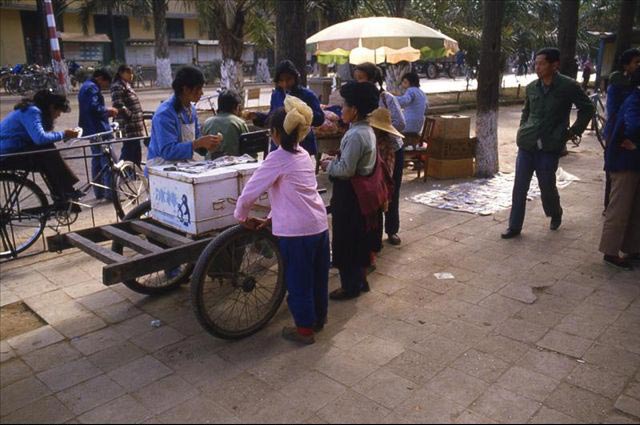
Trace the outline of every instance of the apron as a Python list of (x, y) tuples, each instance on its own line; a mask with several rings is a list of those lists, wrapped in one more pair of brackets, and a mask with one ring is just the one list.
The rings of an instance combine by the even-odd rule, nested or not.
[[(178, 114), (179, 118), (181, 122), (181, 138), (182, 142), (188, 141), (192, 142), (195, 141), (196, 136), (196, 132), (195, 121), (192, 115), (191, 109), (188, 114), (185, 110)], [(189, 160), (187, 159), (179, 161), (170, 161), (160, 157), (156, 157), (147, 161), (147, 166), (156, 166), (168, 164), (175, 164), (179, 162), (184, 162)]]

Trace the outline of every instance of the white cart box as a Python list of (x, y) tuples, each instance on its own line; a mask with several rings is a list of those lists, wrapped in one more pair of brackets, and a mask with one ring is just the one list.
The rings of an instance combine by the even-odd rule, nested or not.
[[(151, 208), (151, 216), (158, 221), (173, 228), (189, 234), (197, 236), (216, 230), (221, 230), (237, 223), (233, 215), (236, 200), (252, 174), (259, 167), (260, 163), (251, 163), (217, 168), (197, 173), (181, 171), (176, 171), (176, 166), (171, 164), (149, 167), (149, 177)], [(258, 203), (262, 206), (268, 207), (269, 203), (265, 193)]]

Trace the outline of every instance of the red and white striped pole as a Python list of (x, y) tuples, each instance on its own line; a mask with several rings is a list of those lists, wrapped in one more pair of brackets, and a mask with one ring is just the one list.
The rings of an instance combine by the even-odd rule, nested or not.
[(61, 55), (56, 26), (55, 17), (51, 0), (44, 0), (47, 19), (48, 31), (50, 42), (52, 61), (53, 69), (57, 76), (58, 80), (58, 87), (61, 92), (65, 94), (69, 94), (70, 84), (67, 67), (63, 61)]

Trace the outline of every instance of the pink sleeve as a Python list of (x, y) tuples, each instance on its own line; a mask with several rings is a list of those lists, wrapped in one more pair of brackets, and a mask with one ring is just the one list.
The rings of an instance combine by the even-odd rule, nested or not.
[(234, 214), (235, 218), (240, 221), (244, 221), (248, 218), (251, 208), (260, 196), (266, 192), (278, 180), (282, 168), (280, 162), (273, 152), (267, 158), (254, 173), (244, 189), (241, 196), (238, 199)]

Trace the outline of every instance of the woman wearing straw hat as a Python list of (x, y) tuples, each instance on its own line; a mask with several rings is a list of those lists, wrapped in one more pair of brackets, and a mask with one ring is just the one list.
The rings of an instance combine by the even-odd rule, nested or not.
[[(383, 88), (384, 81), (382, 69), (372, 63), (363, 63), (355, 67), (354, 76), (355, 80), (359, 82), (369, 82), (375, 84), (379, 90), (379, 103), (377, 107), (387, 109), (391, 115), (391, 121), (395, 129), (401, 132), (405, 130), (406, 122), (404, 114), (397, 98)], [(400, 189), (402, 183), (404, 160), (404, 146), (402, 138), (392, 136), (391, 140), (394, 147), (395, 163), (391, 170), (395, 170), (392, 174), (394, 181), (394, 192), (389, 205), (388, 209), (384, 215), (385, 231), (388, 236), (388, 242), (392, 245), (396, 246), (401, 244), (401, 240), (398, 234), (400, 227), (399, 205)]]
[(397, 138), (404, 139), (405, 136), (394, 127), (392, 121), (391, 112), (385, 108), (378, 108), (369, 115), (369, 122), (376, 136), (376, 145), (380, 156), (389, 169), (391, 175), (393, 175), (396, 162)]

